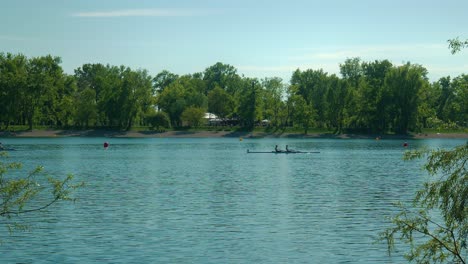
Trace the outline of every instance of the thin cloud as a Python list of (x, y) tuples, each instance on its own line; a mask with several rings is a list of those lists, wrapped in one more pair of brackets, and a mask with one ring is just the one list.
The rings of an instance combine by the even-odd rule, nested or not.
[(437, 79), (441, 77), (450, 75), (450, 76), (454, 77), (465, 73), (468, 72), (468, 64), (460, 65), (447, 66), (438, 64), (430, 64), (426, 65), (423, 65), (428, 71), (431, 76), (437, 77)]
[(245, 65), (241, 65), (236, 68), (242, 71), (257, 72), (291, 72), (298, 68), (297, 66), (261, 66)]
[(280, 77), (284, 80), (289, 80), (293, 72), (298, 69), (302, 71), (309, 69), (319, 70), (320, 69), (329, 74), (339, 74), (339, 69), (338, 64), (330, 63), (323, 63), (319, 64), (311, 63), (307, 63), (303, 64), (293, 65), (268, 66), (241, 65), (236, 68), (247, 76), (256, 77), (271, 77), (273, 76)]
[(124, 17), (179, 17), (202, 16), (217, 13), (217, 11), (212, 9), (128, 9), (124, 10), (105, 11), (89, 12), (80, 12), (72, 14), (73, 17), (94, 18), (101, 18)]
[(365, 60), (367, 58), (379, 58), (384, 57), (390, 59), (389, 57), (399, 57), (403, 56), (408, 57), (423, 56), (420, 54), (433, 54), (439, 51), (448, 49), (444, 45), (436, 44), (415, 44), (411, 45), (380, 45), (370, 46), (340, 47), (329, 47), (322, 49), (317, 49), (312, 52), (308, 52), (300, 55), (290, 56), (288, 60), (295, 61), (323, 60), (328, 61), (344, 61), (346, 58), (359, 57)]

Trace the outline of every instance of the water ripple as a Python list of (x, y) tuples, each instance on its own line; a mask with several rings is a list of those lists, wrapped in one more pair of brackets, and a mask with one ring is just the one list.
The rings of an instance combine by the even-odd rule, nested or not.
[[(21, 220), (31, 224), (32, 231), (14, 233), (0, 248), (0, 263), (402, 263), (401, 256), (387, 257), (385, 245), (373, 243), (378, 233), (386, 226), (385, 217), (393, 212), (392, 203), (398, 200), (409, 201), (423, 179), (420, 169), (421, 162), (406, 163), (401, 160), (403, 151), (399, 141), (290, 139), (237, 140), (233, 139), (91, 139), (70, 138), (66, 139), (12, 139), (11, 145), (22, 151), (12, 152), (11, 159), (28, 162), (27, 169), (41, 163), (53, 175), (75, 174), (76, 180), (87, 182), (87, 187), (77, 192), (78, 202), (58, 204), (49, 210), (35, 215), (24, 216)], [(269, 150), (276, 144), (287, 145), (294, 149), (319, 150), (320, 154), (298, 155), (245, 154), (246, 149)], [(457, 141), (413, 141), (411, 145), (456, 145)], [(107, 150), (102, 149), (103, 140), (110, 141), (111, 147)]]

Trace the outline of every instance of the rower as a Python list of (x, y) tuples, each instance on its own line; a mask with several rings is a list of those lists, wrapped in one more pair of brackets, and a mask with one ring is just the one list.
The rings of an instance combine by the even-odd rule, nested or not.
[(276, 145), (275, 148), (275, 152), (282, 152), (282, 150), (278, 149), (278, 145)]

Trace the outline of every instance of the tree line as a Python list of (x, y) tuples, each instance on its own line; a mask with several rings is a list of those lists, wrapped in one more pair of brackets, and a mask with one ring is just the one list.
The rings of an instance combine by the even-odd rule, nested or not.
[(263, 120), (267, 120), (270, 127), (276, 129), (296, 127), (307, 133), (309, 129), (316, 128), (333, 130), (337, 133), (348, 131), (371, 133), (406, 133), (427, 128), (464, 128), (468, 119), (468, 75), (464, 74), (454, 78), (448, 76), (431, 83), (428, 79), (426, 69), (421, 65), (408, 63), (398, 66), (387, 60), (363, 61), (359, 58), (349, 58), (339, 65), (341, 76), (326, 73), (321, 69), (295, 70), (288, 84), (279, 78), (249, 78), (239, 74), (235, 67), (219, 62), (198, 73), (178, 75), (165, 70), (153, 77), (145, 70), (99, 64), (85, 64), (75, 70), (73, 75), (64, 73), (60, 58), (51, 55), (29, 58), (21, 54), (0, 53), (0, 129), (7, 129), (13, 125), (26, 125), (30, 130), (38, 125), (62, 128), (105, 128), (129, 129), (134, 126), (168, 127), (199, 126), (204, 124), (203, 118), (206, 112), (213, 113), (223, 121), (233, 120), (242, 128), (251, 129)]

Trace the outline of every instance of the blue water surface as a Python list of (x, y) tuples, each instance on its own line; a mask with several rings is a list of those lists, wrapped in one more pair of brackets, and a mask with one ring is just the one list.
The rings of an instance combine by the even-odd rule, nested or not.
[[(428, 176), (421, 170), (424, 160), (402, 161), (404, 150), (402, 140), (324, 139), (255, 139), (219, 138), (201, 139), (157, 138), (1, 138), (3, 144), (16, 149), (10, 152), (8, 161), (21, 161), (24, 165), (23, 174), (42, 164), (48, 174), (59, 177), (72, 173), (77, 182), (84, 181), (87, 185), (73, 194), (78, 201), (56, 204), (42, 212), (22, 215), (15, 219), (31, 226), (30, 231), (17, 231), (10, 235), (5, 227), (0, 225), (0, 263), (401, 263), (404, 249), (388, 257), (386, 245), (375, 241), (379, 233), (389, 225), (385, 218), (396, 211), (392, 204), (397, 201), (409, 201)], [(449, 148), (462, 144), (467, 140), (441, 139), (409, 140), (409, 149), (428, 148)], [(319, 151), (319, 154), (247, 154), (247, 149), (258, 151), (271, 151), (277, 143), (282, 149), (287, 143), (290, 148), (305, 151)], [(102, 147), (105, 140), (111, 144), (107, 151)]]

